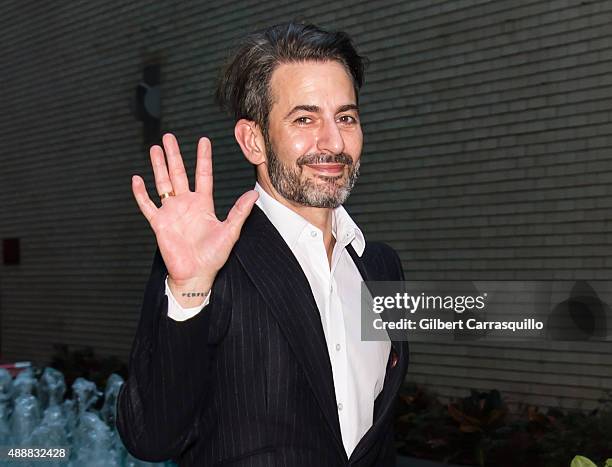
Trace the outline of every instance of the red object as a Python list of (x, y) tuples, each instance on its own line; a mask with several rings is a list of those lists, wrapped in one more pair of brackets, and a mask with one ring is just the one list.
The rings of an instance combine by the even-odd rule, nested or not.
[(391, 351), (390, 360), (390, 367), (393, 368), (397, 365), (399, 358), (398, 354), (392, 347)]
[(0, 364), (0, 368), (3, 368), (9, 371), (10, 374), (14, 377), (15, 377), (22, 371), (27, 368), (31, 367), (31, 362), (13, 362), (15, 363)]
[(4, 238), (2, 244), (3, 242), (3, 264), (20, 264), (20, 247), (19, 238)]

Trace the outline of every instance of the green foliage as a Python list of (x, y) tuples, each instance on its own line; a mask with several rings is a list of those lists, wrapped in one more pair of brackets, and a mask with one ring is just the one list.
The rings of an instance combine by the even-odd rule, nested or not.
[(436, 396), (420, 387), (411, 387), (402, 393), (396, 427), (398, 452), (414, 457), (464, 465), (506, 467), (522, 465), (533, 467), (557, 467), (566, 465), (578, 452), (601, 462), (612, 454), (612, 409), (605, 405), (600, 409), (589, 414), (549, 410), (544, 414), (534, 407), (525, 407), (517, 413), (510, 414), (498, 391), (480, 392), (472, 391), (469, 396), (452, 401), (448, 404), (442, 404)]
[[(571, 463), (570, 467), (596, 467), (598, 466), (589, 459), (583, 456), (575, 456)], [(611, 460), (610, 458), (606, 460), (604, 467), (612, 467), (612, 458)]]
[(570, 467), (598, 467), (594, 463), (587, 458), (582, 456), (575, 456), (571, 463)]

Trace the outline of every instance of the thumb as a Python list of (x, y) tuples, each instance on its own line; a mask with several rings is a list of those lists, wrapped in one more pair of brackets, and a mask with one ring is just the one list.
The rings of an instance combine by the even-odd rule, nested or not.
[(225, 222), (236, 240), (239, 237), (240, 231), (246, 219), (250, 213), (259, 195), (255, 190), (251, 190), (244, 193), (235, 203), (229, 212)]

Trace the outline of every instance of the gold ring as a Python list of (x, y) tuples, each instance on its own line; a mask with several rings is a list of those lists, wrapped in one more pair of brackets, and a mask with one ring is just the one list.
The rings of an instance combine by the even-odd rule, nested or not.
[(175, 193), (172, 191), (168, 192), (165, 192), (161, 194), (160, 195), (160, 199), (162, 200), (172, 196), (175, 196)]

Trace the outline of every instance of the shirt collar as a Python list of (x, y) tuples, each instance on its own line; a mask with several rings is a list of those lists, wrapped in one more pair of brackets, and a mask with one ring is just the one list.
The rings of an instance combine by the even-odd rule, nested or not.
[[(272, 197), (256, 182), (254, 189), (260, 194), (256, 204), (264, 213), (280, 234), (290, 248), (294, 248), (300, 236), (306, 228), (313, 229), (318, 229), (301, 216)], [(362, 232), (342, 205), (332, 210), (332, 231), (337, 242), (345, 246), (350, 243), (358, 255), (362, 256), (365, 246), (365, 239)]]

